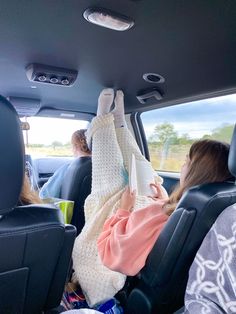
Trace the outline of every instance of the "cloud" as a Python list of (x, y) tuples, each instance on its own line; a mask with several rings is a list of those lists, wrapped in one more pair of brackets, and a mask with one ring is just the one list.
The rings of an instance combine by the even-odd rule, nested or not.
[(163, 108), (158, 109), (143, 113), (141, 117), (147, 137), (153, 133), (154, 128), (157, 124), (161, 124), (165, 122), (168, 122), (174, 125), (175, 129), (180, 135), (186, 133), (193, 138), (197, 138), (201, 137), (205, 134), (209, 134), (214, 129), (224, 124), (234, 124), (236, 120), (236, 94), (204, 100)]
[(28, 133), (29, 143), (32, 144), (39, 144), (50, 145), (54, 141), (58, 141), (64, 144), (70, 142), (72, 133), (77, 130), (81, 128), (86, 128), (88, 124), (88, 121), (76, 120), (71, 120), (54, 118), (36, 117), (31, 117), (27, 120), (30, 124), (30, 129)]

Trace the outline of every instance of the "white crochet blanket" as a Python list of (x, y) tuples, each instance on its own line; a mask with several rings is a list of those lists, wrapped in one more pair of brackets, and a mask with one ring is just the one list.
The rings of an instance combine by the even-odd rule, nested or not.
[[(107, 218), (113, 214), (119, 206), (120, 198), (128, 179), (127, 170), (130, 156), (133, 153), (137, 159), (142, 160), (151, 167), (150, 163), (142, 156), (138, 147), (135, 141), (127, 128), (123, 128), (115, 129), (112, 114), (108, 114), (94, 118), (87, 135), (88, 141), (92, 140), (92, 191), (85, 203), (85, 218), (86, 222), (85, 226), (80, 234), (76, 239), (73, 252), (73, 267), (75, 271), (73, 280), (80, 284), (85, 295), (87, 302), (91, 306), (104, 301), (114, 296), (124, 285), (127, 276), (120, 273), (112, 271), (107, 268), (102, 264), (97, 251), (97, 239)], [(137, 200), (134, 209), (143, 207), (153, 202), (151, 199), (143, 196), (137, 196)]]

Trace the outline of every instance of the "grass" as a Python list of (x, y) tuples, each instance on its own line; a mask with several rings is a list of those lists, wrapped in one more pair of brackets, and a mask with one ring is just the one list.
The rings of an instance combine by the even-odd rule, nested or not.
[(155, 170), (167, 171), (180, 172), (182, 166), (189, 151), (190, 145), (173, 145), (169, 147), (168, 151), (164, 152), (160, 146), (154, 145), (149, 145), (150, 160), (152, 164), (152, 165)]
[[(168, 152), (164, 151), (160, 145), (155, 145), (151, 144), (149, 147), (150, 158), (152, 165), (155, 170), (171, 171), (176, 172), (180, 172), (181, 167), (185, 160), (186, 155), (189, 151), (190, 145), (173, 145), (169, 147)], [(69, 157), (73, 156), (72, 151), (70, 146), (62, 146), (58, 147), (46, 146), (42, 146), (38, 147), (34, 146), (26, 147), (26, 153), (35, 156), (41, 156), (46, 157), (44, 156), (61, 157)]]
[(69, 157), (73, 156), (73, 154), (71, 148), (66, 146), (56, 147), (54, 148), (50, 146), (35, 147), (29, 146), (30, 147), (26, 147), (26, 154), (29, 154), (33, 156), (41, 156), (46, 157), (50, 156), (57, 157)]

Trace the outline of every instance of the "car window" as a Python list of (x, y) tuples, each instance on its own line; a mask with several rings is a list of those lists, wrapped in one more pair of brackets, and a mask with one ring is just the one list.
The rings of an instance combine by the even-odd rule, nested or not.
[(146, 135), (147, 139), (150, 156), (150, 160), (155, 170), (179, 172), (191, 145), (194, 141), (207, 138), (230, 142), (236, 116), (236, 94), (197, 101), (154, 110), (140, 114)]
[(87, 128), (88, 122), (82, 120), (62, 119), (58, 118), (36, 117), (32, 117), (28, 118), (21, 118), (21, 121), (27, 121), (30, 125), (30, 130), (26, 131), (23, 131), (24, 140), (26, 153), (35, 156), (73, 156), (71, 145), (71, 137), (74, 131), (81, 129)]

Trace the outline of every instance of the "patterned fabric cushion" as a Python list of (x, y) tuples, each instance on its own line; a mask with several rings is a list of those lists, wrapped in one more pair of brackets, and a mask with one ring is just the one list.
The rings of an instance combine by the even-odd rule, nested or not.
[(189, 276), (185, 298), (185, 313), (195, 313), (199, 314), (204, 313), (236, 313), (236, 203), (223, 211), (214, 224), (206, 236), (198, 252), (190, 269)]

